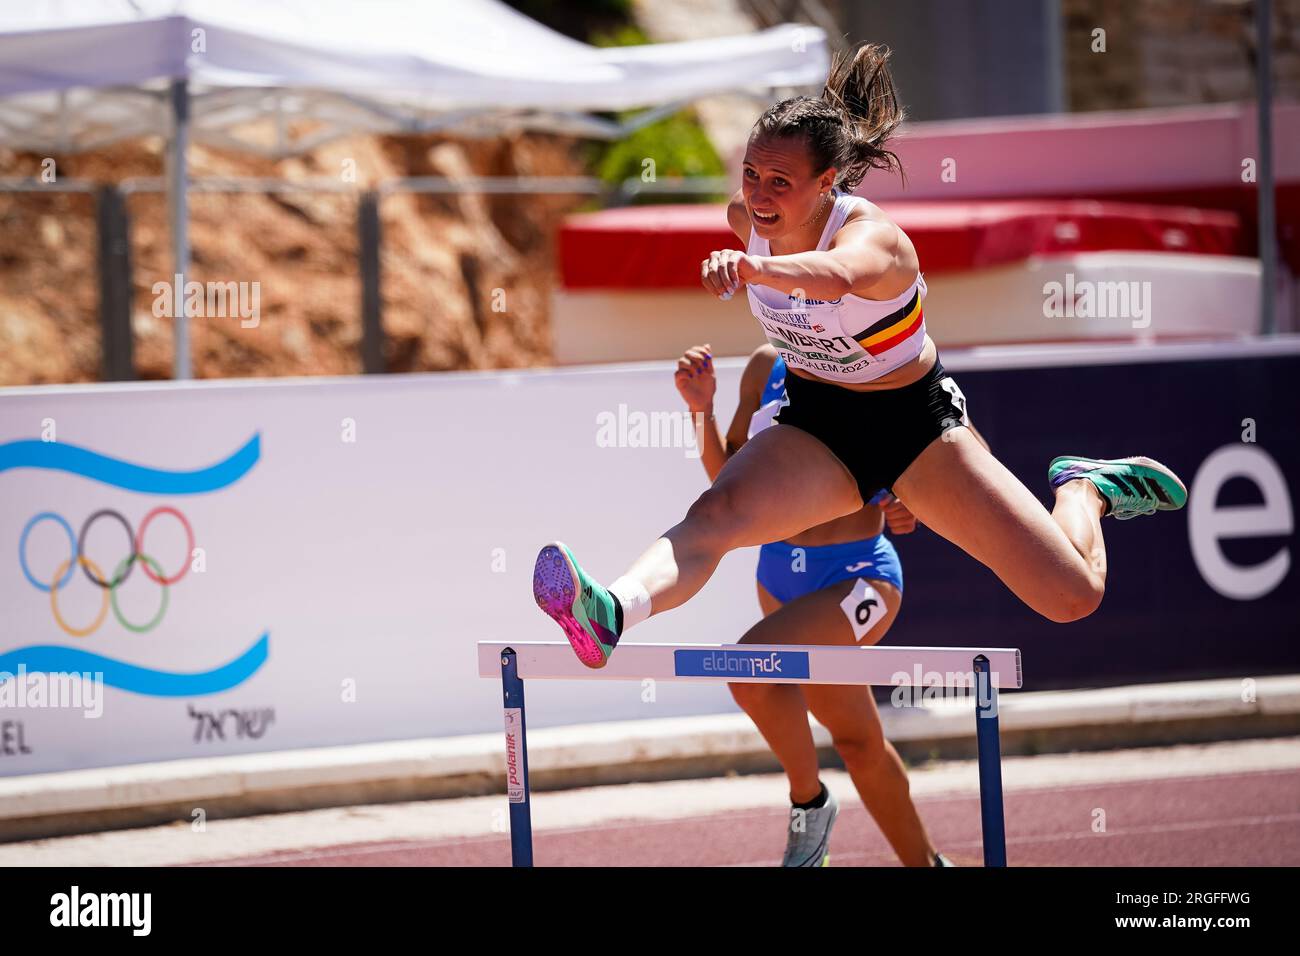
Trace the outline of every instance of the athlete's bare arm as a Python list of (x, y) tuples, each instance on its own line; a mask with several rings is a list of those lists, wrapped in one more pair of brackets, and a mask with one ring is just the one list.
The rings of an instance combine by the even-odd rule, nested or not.
[[(775, 288), (786, 293), (802, 290), (804, 297), (831, 300), (850, 293), (864, 295), (886, 280), (907, 273), (903, 260), (906, 256), (899, 228), (886, 221), (860, 219), (847, 221), (835, 234), (828, 249), (785, 255), (750, 257), (755, 263), (753, 277), (746, 281)], [(913, 265), (904, 288), (915, 278), (916, 270)]]
[(728, 459), (748, 440), (748, 422), (758, 409), (763, 389), (776, 358), (776, 351), (769, 345), (762, 346), (751, 355), (742, 376), (738, 407), (725, 437), (721, 433), (714, 416), (713, 399), (716, 389), (716, 379), (709, 345), (690, 347), (678, 361), (675, 383), (696, 423), (696, 433), (701, 461), (711, 481), (715, 479)]
[[(864, 209), (855, 209), (835, 234), (828, 249), (783, 255), (757, 256), (734, 250), (726, 251), (716, 263), (702, 263), (702, 280), (707, 288), (719, 295), (731, 292), (748, 283), (766, 285), (787, 293), (798, 293), (807, 298), (835, 299), (849, 293), (869, 298), (888, 299), (903, 292), (915, 279), (920, 265), (914, 248), (904, 232), (874, 206)], [(734, 194), (726, 210), (730, 227), (743, 242), (749, 241), (750, 223), (741, 192)]]

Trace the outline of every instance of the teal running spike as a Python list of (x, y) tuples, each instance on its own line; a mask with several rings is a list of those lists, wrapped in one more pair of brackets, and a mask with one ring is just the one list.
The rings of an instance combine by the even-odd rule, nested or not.
[(616, 623), (615, 600), (610, 593), (581, 570), (567, 547), (558, 541), (542, 548), (536, 560), (533, 581), (534, 598), (538, 606), (561, 626), (580, 660), (590, 668), (604, 667), (619, 638)]
[(1114, 460), (1100, 460), (1074, 456), (1063, 456), (1053, 459), (1049, 466), (1049, 482), (1054, 489), (1071, 480), (1086, 479), (1094, 485), (1108, 504), (1106, 513), (1123, 520), (1164, 510), (1177, 510), (1185, 505), (1187, 498), (1186, 488), (1173, 471), (1150, 458), (1132, 457)]

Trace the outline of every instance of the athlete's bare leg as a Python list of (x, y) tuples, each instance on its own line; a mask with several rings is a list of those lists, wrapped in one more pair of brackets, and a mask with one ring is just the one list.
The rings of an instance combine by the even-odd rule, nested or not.
[(962, 426), (933, 441), (893, 485), (893, 490), (918, 520), (990, 568), (1023, 602), (1054, 622), (1069, 622), (1088, 616), (1098, 607), (1104, 593), (1106, 559), (1100, 520), (1106, 503), (1090, 481), (1069, 481), (1057, 489), (1055, 506), (1050, 514), (1033, 494)]
[[(910, 796), (910, 787), (902, 759), (885, 736), (870, 688), (856, 686), (730, 683), (732, 695), (751, 718), (788, 774), (792, 804), (813, 800), (819, 792), (817, 755), (805, 712), (808, 708), (828, 730), (863, 803), (905, 866), (932, 866), (936, 851)], [(741, 639), (744, 644), (874, 644), (886, 635), (901, 606), (901, 594), (890, 584), (873, 580), (872, 584), (885, 602), (886, 616), (858, 643), (852, 629), (839, 604), (855, 584), (846, 580), (783, 605), (759, 586), (760, 602), (767, 616)]]
[(650, 595), (652, 614), (667, 610), (686, 602), (707, 582), (723, 556), (733, 549), (786, 539), (812, 527), (859, 510), (863, 504), (855, 481), (844, 465), (822, 442), (800, 429), (778, 424), (755, 435), (726, 463), (713, 485), (696, 500), (683, 520), (654, 542), (630, 567), (625, 576), (639, 580)]

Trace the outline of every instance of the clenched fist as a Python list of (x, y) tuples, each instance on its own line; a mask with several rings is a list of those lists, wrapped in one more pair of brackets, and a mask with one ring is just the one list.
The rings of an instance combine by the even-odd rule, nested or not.
[(901, 501), (891, 494), (888, 500), (882, 504), (886, 523), (891, 534), (906, 534), (914, 531), (917, 525), (917, 519)]
[(701, 265), (701, 282), (705, 289), (722, 299), (728, 299), (746, 283), (755, 277), (758, 272), (757, 258), (738, 250), (729, 249), (714, 251)]
[(711, 345), (706, 344), (688, 349), (678, 360), (675, 375), (675, 385), (685, 401), (691, 413), (711, 413), (716, 389), (716, 378), (712, 365)]

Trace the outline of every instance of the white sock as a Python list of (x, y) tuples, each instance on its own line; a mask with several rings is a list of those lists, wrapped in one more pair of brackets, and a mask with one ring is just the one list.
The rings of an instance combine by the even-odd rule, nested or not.
[(645, 587), (635, 578), (625, 575), (612, 582), (607, 590), (616, 597), (622, 607), (623, 619), (620, 636), (633, 626), (649, 617), (651, 613), (651, 598)]

